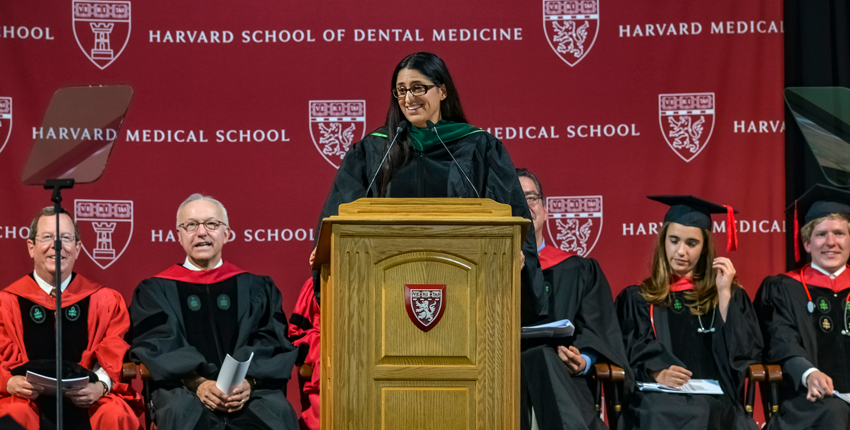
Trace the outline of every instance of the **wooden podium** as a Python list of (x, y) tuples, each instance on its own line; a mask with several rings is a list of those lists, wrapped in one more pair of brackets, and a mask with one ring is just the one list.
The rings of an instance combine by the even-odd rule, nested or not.
[(323, 219), (314, 267), (322, 267), (321, 304), (321, 425), (323, 430), (410, 429), (518, 429), (520, 425), (520, 294), (521, 244), (530, 221), (511, 215), (511, 207), (488, 199), (363, 199), (339, 206), (339, 215)]

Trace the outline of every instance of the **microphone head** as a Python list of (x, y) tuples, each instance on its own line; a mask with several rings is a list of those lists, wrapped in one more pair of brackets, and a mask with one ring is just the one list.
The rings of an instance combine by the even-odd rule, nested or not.
[(408, 121), (404, 120), (401, 120), (398, 124), (396, 134), (401, 133), (408, 125)]
[(427, 119), (426, 124), (427, 128), (432, 131), (434, 131), (435, 127), (435, 125), (432, 121), (428, 120)]

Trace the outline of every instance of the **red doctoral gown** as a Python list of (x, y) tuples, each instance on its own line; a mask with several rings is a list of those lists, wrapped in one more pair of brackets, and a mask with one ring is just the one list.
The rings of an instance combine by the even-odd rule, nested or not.
[[(89, 296), (90, 300), (87, 325), (89, 334), (88, 344), (79, 365), (91, 370), (96, 362), (104, 369), (112, 381), (111, 391), (102, 397), (89, 408), (93, 428), (140, 428), (137, 417), (130, 405), (140, 411), (143, 406), (140, 396), (127, 384), (119, 382), (124, 356), (129, 347), (123, 338), (130, 325), (129, 315), (123, 298), (118, 292), (104, 287), (77, 274), (62, 294), (63, 309)], [(35, 403), (28, 400), (12, 396), (7, 391), (8, 380), (12, 377), (10, 370), (29, 361), (24, 343), (22, 320), (18, 297), (24, 298), (55, 312), (55, 299), (45, 293), (32, 277), (25, 276), (0, 292), (0, 415), (9, 414), (29, 430), (37, 430), (39, 426)]]

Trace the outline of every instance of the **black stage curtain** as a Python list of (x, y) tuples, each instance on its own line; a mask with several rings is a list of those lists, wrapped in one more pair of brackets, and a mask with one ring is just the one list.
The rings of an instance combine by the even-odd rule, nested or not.
[[(785, 87), (814, 86), (841, 86), (850, 88), (850, 4), (845, 0), (784, 0), (784, 27)], [(786, 125), (785, 146), (786, 198), (787, 205), (793, 204), (795, 198), (817, 183), (829, 185), (786, 104), (785, 107), (785, 121)], [(798, 264), (794, 260), (793, 212), (786, 213), (786, 265), (788, 270), (800, 267), (807, 262), (804, 255)], [(801, 255), (805, 253), (801, 244)]]

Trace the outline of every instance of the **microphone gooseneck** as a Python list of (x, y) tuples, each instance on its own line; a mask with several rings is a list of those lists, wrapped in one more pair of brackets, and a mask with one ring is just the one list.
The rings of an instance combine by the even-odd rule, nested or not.
[(383, 165), (390, 151), (396, 140), (402, 131), (407, 127), (408, 123), (406, 120), (401, 120), (398, 125), (394, 136), (390, 144), (373, 176), (366, 190), (366, 194), (364, 197), (368, 196), (370, 190), (376, 178), (378, 173)]
[(426, 122), (427, 128), (433, 132), (437, 137), (440, 142), (449, 154), (454, 162), (457, 166), (465, 178), (472, 188), (478, 198), (480, 198), (480, 195), (476, 188), (469, 178), (467, 174), (459, 164), (445, 143), (441, 138), (438, 133), (435, 125), (432, 121), (428, 120)]

